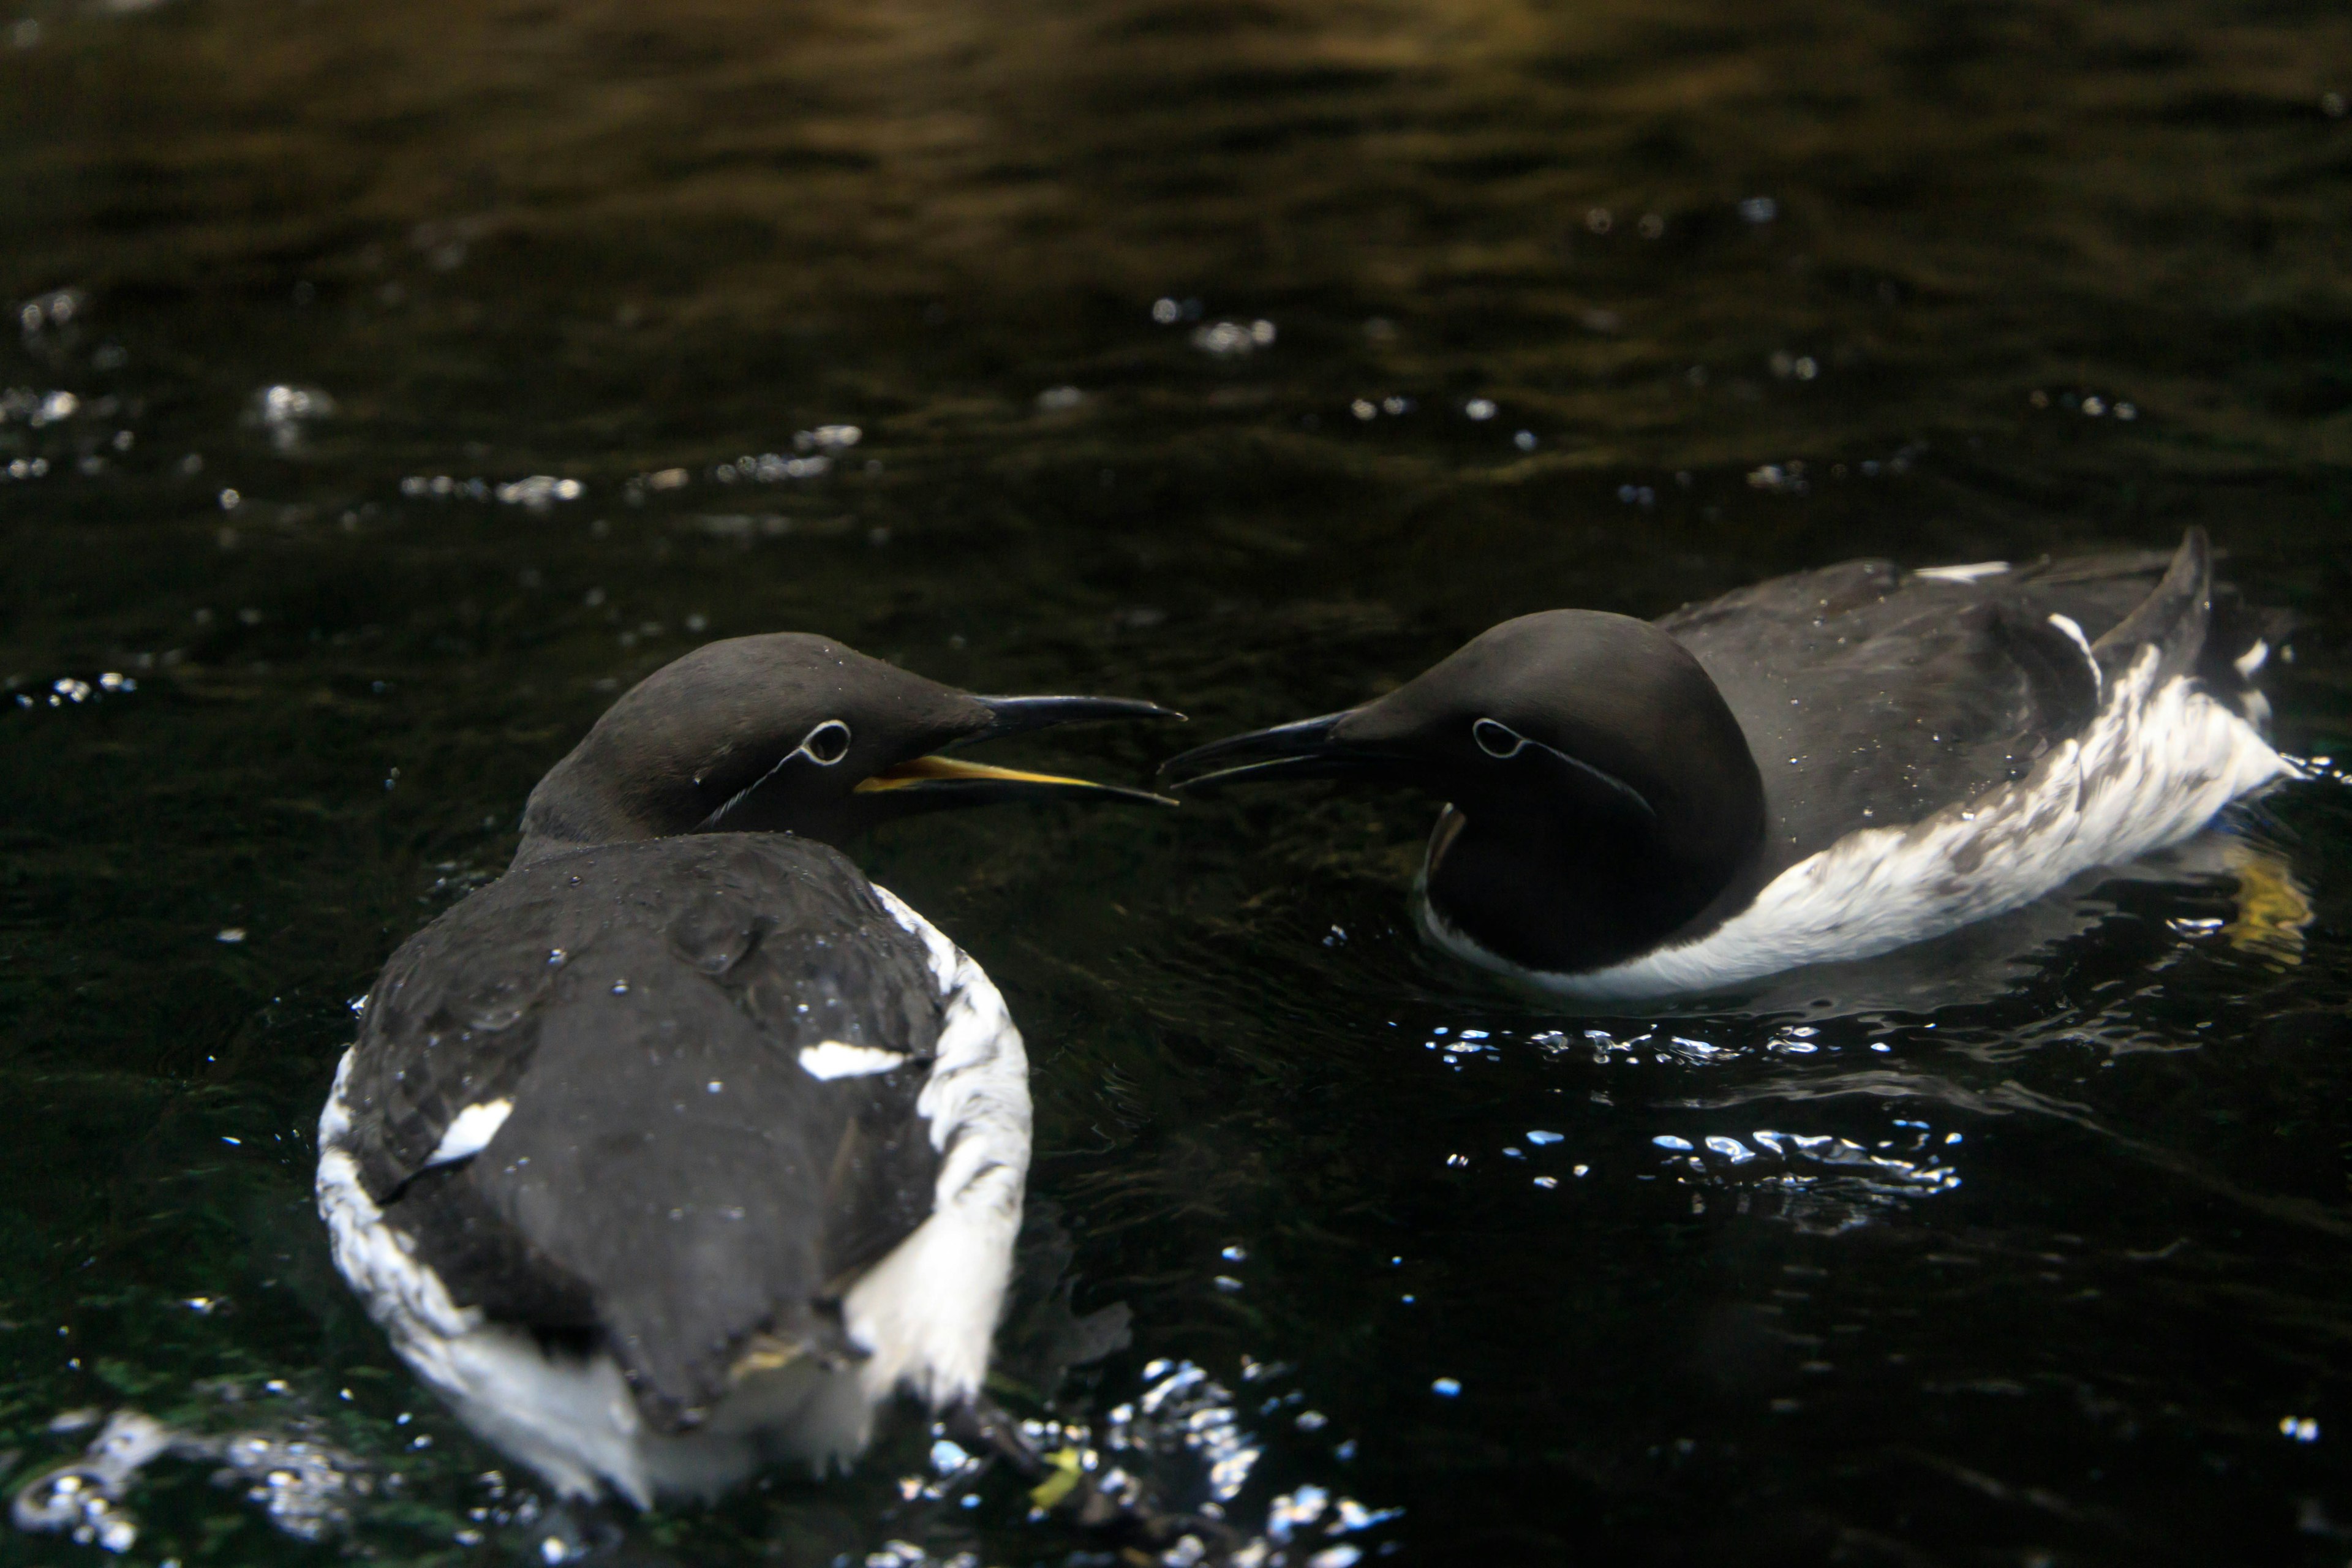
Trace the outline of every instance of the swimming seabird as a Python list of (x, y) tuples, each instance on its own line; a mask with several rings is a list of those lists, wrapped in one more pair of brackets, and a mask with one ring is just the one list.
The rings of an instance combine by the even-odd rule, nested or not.
[(622, 696), (530, 794), (512, 865), (400, 947), (371, 992), (321, 1118), (317, 1191), (338, 1266), (404, 1360), (478, 1434), (572, 1497), (710, 1495), (772, 1462), (844, 1466), (866, 1446), (877, 1407), (902, 1391), (950, 1413), (979, 1395), (1019, 1226), (1032, 1124), (1023, 1041), (987, 974), (919, 913), (864, 877), (833, 845), (858, 830), (923, 809), (1030, 797), (1159, 800), (1140, 792), (941, 757), (941, 748), (1078, 721), (1163, 716), (1151, 702), (1094, 697), (978, 697), (925, 679), (815, 636), (772, 635), (712, 643), (660, 669)]
[(2209, 542), (2192, 530), (2175, 554), (2110, 555), (2017, 568), (1999, 562), (1906, 572), (1884, 560), (1858, 561), (1769, 581), (1651, 621), (1579, 609), (1532, 614), (1493, 627), (1418, 678), (1363, 706), (1211, 743), (1165, 764), (1178, 788), (1277, 777), (1345, 776), (1420, 786), (1446, 801), (1415, 885), (1416, 921), (1437, 947), (1546, 994), (1597, 1001), (1654, 998), (1738, 985), (1786, 969), (1880, 953), (2035, 900), (2075, 877), (2189, 838), (2228, 804), (2294, 771), (2263, 738), (2269, 709), (2252, 682), (2273, 648), (2262, 616), (2214, 594)]

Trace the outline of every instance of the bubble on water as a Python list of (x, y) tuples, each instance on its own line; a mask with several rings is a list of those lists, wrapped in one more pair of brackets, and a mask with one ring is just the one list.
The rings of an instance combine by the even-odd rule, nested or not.
[(503, 504), (519, 505), (536, 510), (543, 510), (559, 502), (569, 502), (582, 499), (585, 492), (582, 482), (574, 479), (533, 474), (524, 479), (500, 484), (495, 489), (496, 499)]
[[(786, 455), (778, 453), (747, 454), (716, 467), (711, 475), (721, 483), (748, 482), (769, 484), (818, 478), (833, 470), (835, 459), (828, 452), (819, 451), (810, 455)], [(685, 472), (681, 470), (666, 470), (643, 480), (642, 489), (676, 489), (686, 481), (656, 483), (666, 474)]]
[(1034, 400), (1039, 411), (1048, 413), (1066, 412), (1078, 408), (1089, 401), (1089, 395), (1077, 386), (1066, 384), (1048, 388), (1039, 393)]
[(1737, 208), (1739, 217), (1752, 225), (1761, 226), (1774, 221), (1780, 213), (1776, 199), (1768, 195), (1758, 195), (1740, 200)]
[(245, 421), (264, 430), (276, 448), (286, 452), (300, 447), (310, 424), (334, 415), (337, 404), (323, 389), (289, 384), (272, 384), (257, 389), (248, 401)]
[[(47, 334), (61, 332), (88, 312), (89, 296), (79, 289), (66, 288), (45, 292), (20, 302), (16, 309), (20, 330), (29, 345)], [(38, 22), (20, 22), (16, 26), (20, 47), (38, 37)], [(29, 40), (24, 31), (28, 26), (32, 30)]]
[(351, 1501), (372, 1491), (370, 1479), (354, 1457), (305, 1436), (285, 1437), (248, 1433), (228, 1440), (223, 1456), (232, 1469), (247, 1482), (247, 1500), (258, 1504), (280, 1531), (299, 1540), (318, 1542), (348, 1521)]
[(1431, 1384), (1432, 1392), (1441, 1397), (1449, 1398), (1458, 1397), (1463, 1391), (1463, 1384), (1452, 1377), (1439, 1377)]
[(1464, 412), (1466, 417), (1475, 422), (1483, 422), (1492, 419), (1499, 410), (1495, 401), (1483, 397), (1475, 397), (1466, 402), (1464, 406)]
[(318, 1542), (349, 1521), (351, 1502), (373, 1491), (373, 1478), (356, 1458), (313, 1437), (305, 1420), (285, 1433), (244, 1432), (221, 1439), (177, 1430), (134, 1409), (117, 1410), (81, 1457), (37, 1475), (16, 1492), (11, 1507), (12, 1521), (22, 1531), (66, 1533), (73, 1541), (120, 1555), (136, 1543), (140, 1526), (122, 1502), (131, 1482), (146, 1466), (166, 1456), (222, 1465), (215, 1480), (247, 1483), (245, 1492), (280, 1531), (301, 1541)]
[(1532, 452), (1538, 446), (1538, 438), (1532, 431), (1522, 429), (1513, 437), (1514, 444), (1521, 452)]
[(1810, 484), (1804, 461), (1792, 460), (1784, 464), (1765, 464), (1748, 472), (1745, 480), (1750, 488), (1770, 493), (1800, 495), (1809, 492)]
[(1203, 324), (1193, 329), (1189, 340), (1193, 347), (1216, 358), (1229, 359), (1244, 357), (1272, 346), (1276, 341), (1278, 333), (1275, 323), (1268, 320), (1261, 319), (1247, 322), (1223, 321)]

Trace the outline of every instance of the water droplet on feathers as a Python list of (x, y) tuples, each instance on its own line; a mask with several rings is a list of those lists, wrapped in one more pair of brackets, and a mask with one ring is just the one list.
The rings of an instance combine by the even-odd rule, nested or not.
[(760, 931), (753, 912), (746, 903), (733, 898), (706, 897), (691, 905), (673, 922), (669, 934), (672, 946), (678, 955), (709, 975), (720, 975), (735, 966), (756, 944)]

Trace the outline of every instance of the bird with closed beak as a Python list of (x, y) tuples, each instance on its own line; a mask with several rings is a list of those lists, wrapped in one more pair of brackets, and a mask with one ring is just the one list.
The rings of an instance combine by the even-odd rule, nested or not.
[(1360, 707), (1218, 741), (1171, 760), (1162, 775), (1181, 792), (1253, 781), (1329, 777), (1422, 788), (1444, 802), (1415, 887), (1415, 917), (1426, 939), (1447, 952), (1542, 994), (1591, 1001), (1639, 1001), (1731, 988), (1803, 965), (1866, 958), (2025, 904), (2086, 873), (2182, 842), (2234, 801), (2295, 772), (2264, 737), (2269, 708), (2256, 684), (2280, 624), (2215, 587), (2208, 540), (2193, 530), (2172, 555), (2135, 552), (2017, 567), (2000, 562), (1905, 571), (1884, 560), (1857, 561), (1765, 582), (1654, 620), (1570, 608), (1526, 616), (1492, 627), (1422, 675)]

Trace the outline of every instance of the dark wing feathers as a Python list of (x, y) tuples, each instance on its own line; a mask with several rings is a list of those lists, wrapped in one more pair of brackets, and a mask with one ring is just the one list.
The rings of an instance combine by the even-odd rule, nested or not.
[[(940, 1160), (915, 1105), (936, 1047), (941, 1008), (924, 945), (893, 920), (853, 866), (826, 847), (776, 835), (713, 835), (583, 849), (515, 870), (446, 913), (396, 953), (366, 1011), (347, 1089), (363, 1182), (464, 1303), (534, 1329), (596, 1329), (629, 1376), (646, 1415), (667, 1429), (688, 1425), (728, 1389), (729, 1371), (755, 1335), (839, 1354), (838, 1291), (925, 1219)], [(799, 1067), (799, 1049), (828, 1039), (898, 1052), (909, 1060), (889, 1072), (820, 1080)], [(426, 1169), (451, 1121), (468, 1106), (504, 1097), (514, 1109), (479, 1155)]]
[(2211, 552), (2202, 529), (2191, 530), (2156, 587), (2131, 612), (2111, 627), (2095, 635), (2094, 652), (2109, 679), (2122, 675), (2150, 645), (2159, 651), (2159, 679), (2193, 668), (2202, 649), (2208, 623), (2211, 585)]
[(438, 1147), (449, 1122), (467, 1106), (497, 1100), (511, 1091), (536, 1047), (541, 1013), (560, 974), (558, 909), (543, 887), (509, 886), (510, 877), (473, 896), (404, 943), (381, 974), (364, 1009), (348, 1094), (370, 1111), (354, 1122), (352, 1142), (364, 1184), (379, 1201), (418, 1173)]
[(708, 988), (621, 1008), (556, 1008), (510, 1118), (468, 1173), (488, 1205), (567, 1274), (591, 1283), (604, 1339), (637, 1390), (640, 1405), (665, 1427), (685, 1425), (727, 1393), (730, 1370), (754, 1334), (819, 1351), (840, 1350), (836, 1297), (857, 1248), (896, 1243), (926, 1217), (937, 1163), (912, 1102), (924, 1076), (921, 1067), (825, 1082), (760, 1066), (775, 1056), (773, 1037)]
[[(1738, 718), (1765, 783), (1770, 832), (1756, 885), (1862, 826), (1900, 826), (2026, 774), (2049, 748), (2079, 731), (2095, 714), (2102, 684), (2152, 641), (2175, 668), (2195, 663), (2207, 620), (2210, 559), (2202, 533), (2193, 533), (2173, 558), (2136, 554), (1992, 574), (1969, 583), (1904, 573), (1886, 561), (1862, 561), (1769, 581), (1663, 617), (1658, 624), (1698, 658)], [(2050, 616), (2067, 615), (2097, 649), (2098, 672), (2083, 647)]]
[(590, 1281), (567, 1268), (525, 1232), (517, 1228), (488, 1200), (483, 1185), (474, 1178), (474, 1161), (431, 1167), (408, 1179), (387, 1206), (389, 1214), (422, 1247), (456, 1301), (479, 1309), (493, 1321), (525, 1325), (541, 1333), (579, 1334), (597, 1328), (598, 1300)]
[[(2212, 576), (2214, 555), (2201, 530), (2191, 530), (2179, 551), (2113, 552), (2029, 567), (2012, 574), (2018, 589), (2044, 610), (2069, 615), (2101, 648), (2103, 667), (2112, 673), (2128, 667), (2126, 650), (2170, 637), (2172, 668), (2193, 668), (2200, 682), (2216, 696), (2247, 711), (2256, 682), (2235, 663), (2262, 643), (2265, 658), (2280, 649), (2293, 630), (2294, 617), (2285, 611), (2251, 605), (2234, 586)], [(2200, 616), (2195, 607), (2197, 579), (2201, 573), (2206, 610)]]

